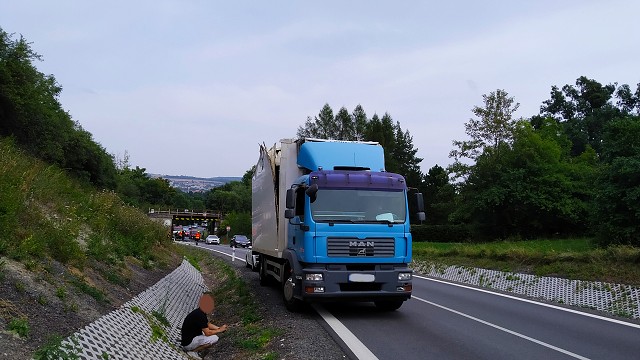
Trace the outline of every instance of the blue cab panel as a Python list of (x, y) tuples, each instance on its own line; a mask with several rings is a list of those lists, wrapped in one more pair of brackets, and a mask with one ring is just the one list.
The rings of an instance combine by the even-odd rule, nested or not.
[(383, 148), (378, 144), (334, 141), (307, 141), (301, 145), (299, 152), (297, 161), (298, 165), (312, 171), (316, 171), (321, 168), (325, 170), (333, 170), (336, 168), (351, 168), (368, 169), (372, 171), (384, 171), (384, 153)]

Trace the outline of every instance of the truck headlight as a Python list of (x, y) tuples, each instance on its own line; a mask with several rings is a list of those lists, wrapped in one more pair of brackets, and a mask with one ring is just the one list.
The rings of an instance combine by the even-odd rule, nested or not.
[(412, 273), (403, 272), (398, 274), (398, 281), (407, 281), (411, 280), (412, 274)]
[(322, 281), (323, 279), (323, 275), (320, 273), (309, 273), (305, 274), (305, 280), (310, 281)]

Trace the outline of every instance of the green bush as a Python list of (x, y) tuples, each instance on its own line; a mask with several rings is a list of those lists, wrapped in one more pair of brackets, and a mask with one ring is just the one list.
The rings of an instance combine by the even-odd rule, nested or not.
[(469, 242), (471, 238), (471, 234), (468, 226), (464, 225), (412, 225), (411, 228), (412, 237), (414, 242), (453, 242), (457, 243), (462, 242)]
[(8, 325), (8, 330), (15, 333), (21, 337), (24, 338), (28, 337), (30, 330), (29, 324), (27, 319), (25, 318), (15, 318), (10, 321)]

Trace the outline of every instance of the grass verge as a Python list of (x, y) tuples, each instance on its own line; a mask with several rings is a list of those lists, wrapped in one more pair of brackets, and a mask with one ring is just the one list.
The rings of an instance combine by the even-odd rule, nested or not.
[(231, 349), (225, 348), (225, 353), (229, 358), (248, 359), (278, 359), (277, 353), (272, 349), (273, 340), (284, 333), (283, 330), (267, 325), (263, 318), (260, 307), (252, 291), (233, 266), (203, 250), (190, 247), (176, 246), (178, 252), (203, 273), (211, 275), (214, 279), (214, 286), (208, 284), (216, 300), (213, 322), (217, 325), (228, 324), (230, 328), (224, 334), (224, 343), (230, 344)]
[(573, 279), (610, 282), (631, 285), (640, 285), (640, 248), (619, 245), (606, 248), (598, 248), (589, 238), (575, 239), (551, 240), (547, 239), (524, 241), (504, 241), (480, 244), (413, 242), (413, 256), (415, 260), (434, 262), (440, 264), (476, 267), (510, 272), (534, 274), (540, 276), (552, 276)]

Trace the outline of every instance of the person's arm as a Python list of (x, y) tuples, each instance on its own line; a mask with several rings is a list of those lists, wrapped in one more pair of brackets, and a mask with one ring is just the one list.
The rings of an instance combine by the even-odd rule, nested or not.
[(223, 332), (227, 330), (227, 325), (223, 325), (219, 327), (213, 324), (209, 323), (207, 327), (202, 329), (202, 331), (204, 335), (209, 336), (217, 334)]

